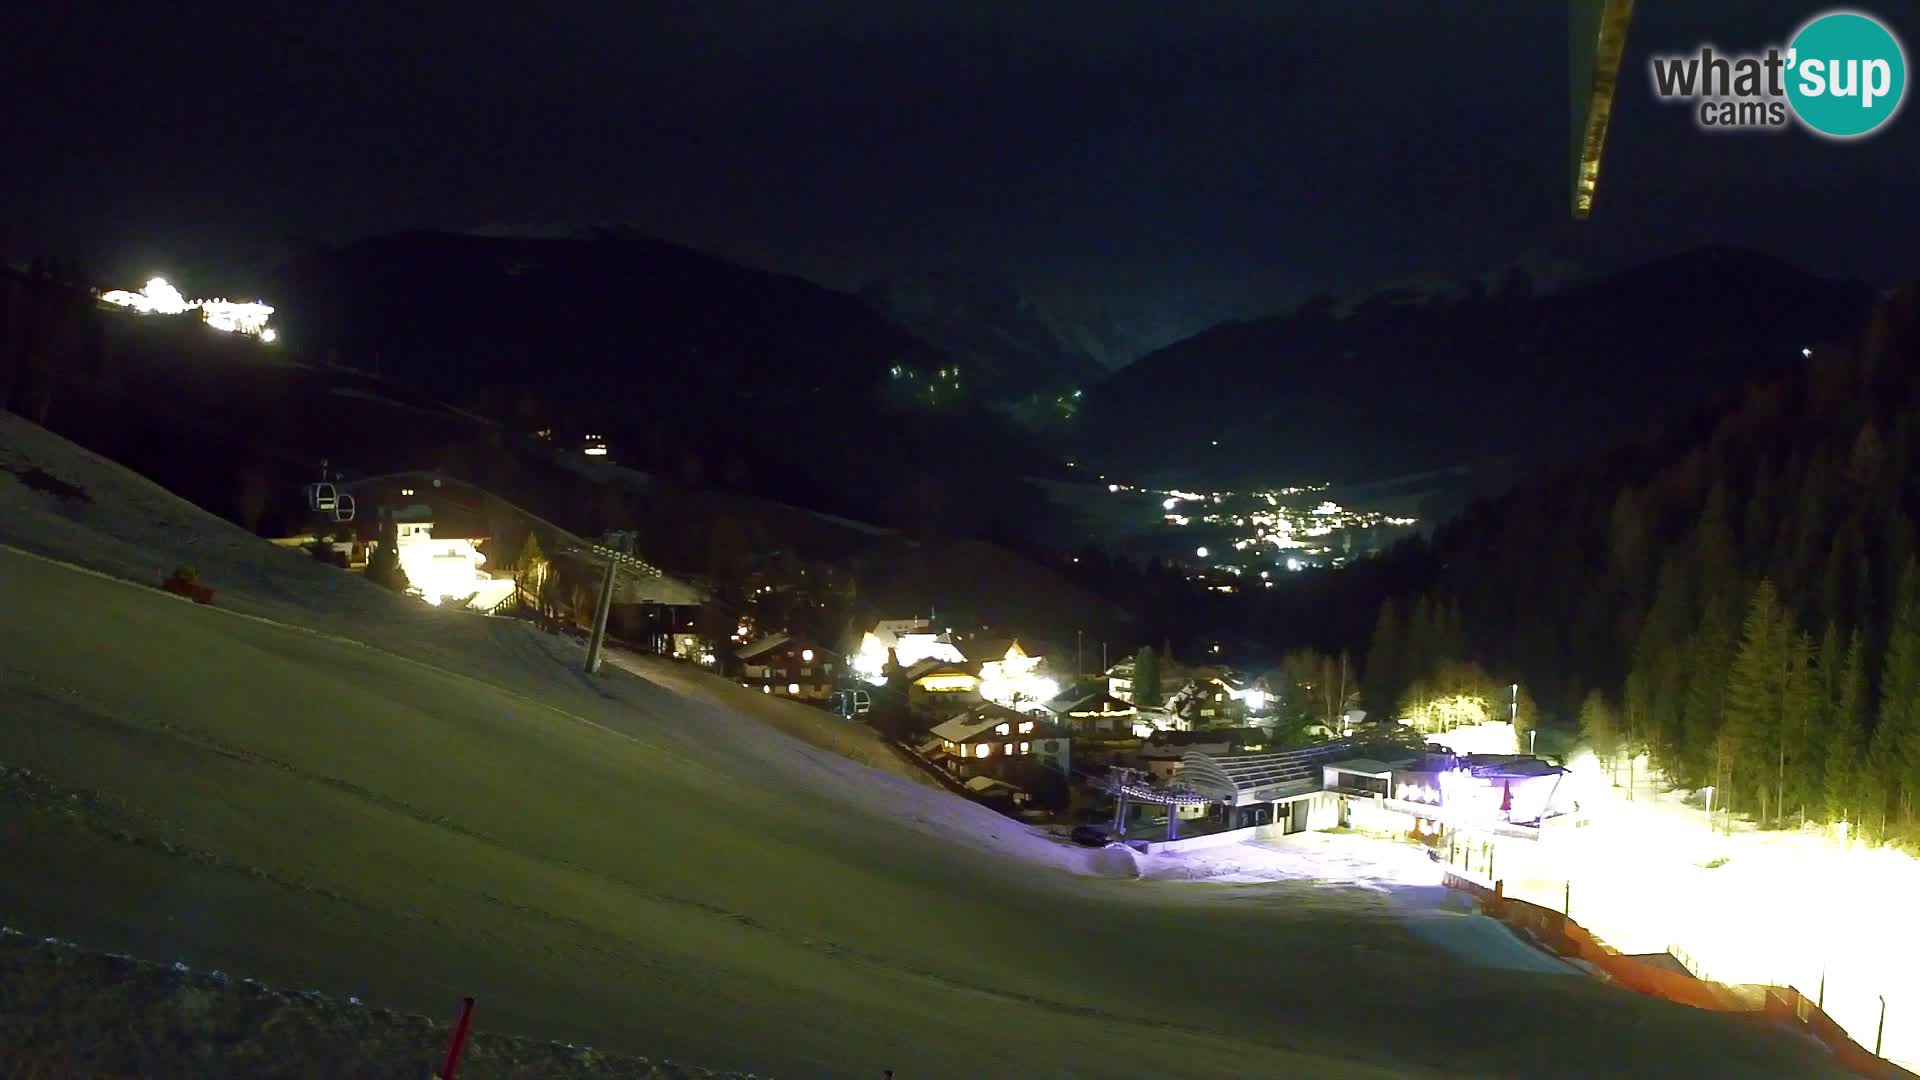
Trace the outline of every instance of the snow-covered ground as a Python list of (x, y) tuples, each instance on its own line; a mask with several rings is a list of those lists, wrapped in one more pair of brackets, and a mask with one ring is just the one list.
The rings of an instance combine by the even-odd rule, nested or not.
[[(1823, 1076), (1819, 1061), (1744, 1024), (1550, 973), (1495, 923), (1467, 914), (1396, 855), (1369, 866), (1340, 837), (1206, 856), (1241, 884), (1180, 880), (1172, 862), (1076, 847), (930, 786), (853, 727), (817, 710), (781, 711), (703, 673), (624, 657), (604, 679), (580, 674), (578, 645), (515, 622), (429, 608), (257, 539), (15, 418), (0, 416), (0, 542), (99, 571), (92, 575), (0, 546), (0, 759), (75, 795), (52, 806), (9, 804), (0, 921), (84, 943), (433, 1014), (476, 992), (491, 1028), (780, 1075), (1027, 1076), (1451, 1076), (1541, 1074)], [(184, 560), (218, 593), (213, 610), (113, 579), (150, 583)], [(32, 467), (87, 491), (87, 500), (59, 498), (19, 480)]]
[(1305, 833), (1274, 839), (1200, 849), (1188, 852), (1166, 851), (1140, 857), (1143, 875), (1157, 879), (1250, 882), (1292, 881), (1381, 892), (1439, 888), (1444, 870), (1411, 845), (1384, 842), (1349, 833)]
[(1509, 932), (1504, 926), (1476, 915), (1471, 901), (1441, 884), (1445, 870), (1416, 846), (1347, 833), (1308, 833), (1197, 850), (1154, 853), (1137, 858), (1142, 875), (1150, 879), (1244, 883), (1286, 883), (1292, 886), (1280, 901), (1297, 910), (1348, 908), (1360, 903), (1379, 906), (1422, 939), (1446, 949), (1464, 964), (1554, 975), (1587, 975)]
[(1727, 835), (1725, 815), (1715, 813), (1716, 830), (1709, 830), (1702, 793), (1658, 789), (1639, 769), (1632, 796), (1575, 761), (1592, 823), (1564, 844), (1541, 847), (1529, 858), (1526, 844), (1505, 844), (1497, 857), (1497, 871), (1510, 895), (1557, 909), (1570, 902), (1570, 915), (1608, 943), (1625, 952), (1659, 952), (1674, 947), (1704, 976), (1720, 982), (1789, 985), (1818, 1000), (1824, 991), (1825, 1010), (1862, 1045), (1872, 1050), (1886, 996), (1884, 1055), (1911, 1068), (1920, 1063), (1920, 937), (1910, 931), (1916, 897), (1920, 897), (1920, 862), (1896, 851), (1845, 845), (1824, 829), (1760, 831), (1737, 819)]

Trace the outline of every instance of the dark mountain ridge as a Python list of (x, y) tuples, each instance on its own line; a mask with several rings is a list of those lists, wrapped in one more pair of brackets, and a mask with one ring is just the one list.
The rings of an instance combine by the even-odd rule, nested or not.
[(1090, 437), (1082, 452), (1117, 470), (1184, 470), (1230, 483), (1364, 480), (1444, 466), (1507, 459), (1536, 463), (1570, 459), (1605, 448), (1649, 418), (1690, 407), (1714, 390), (1800, 358), (1801, 349), (1849, 336), (1860, 327), (1873, 300), (1867, 285), (1816, 278), (1772, 257), (1735, 249), (1708, 247), (1536, 296), (1522, 274), (1491, 290), (1434, 299), (1407, 289), (1379, 293), (1342, 315), (1331, 299), (1309, 304), (1288, 316), (1222, 325), (1143, 358), (1087, 393), (1086, 430), (1097, 433), (1129, 418), (1152, 417), (1156, 438), (1099, 445)]
[(1031, 389), (1083, 388), (1107, 376), (1109, 363), (1101, 358), (1112, 350), (1093, 328), (1071, 324), (1013, 284), (987, 275), (953, 270), (932, 270), (892, 275), (875, 280), (858, 292), (861, 299), (920, 339), (943, 349), (958, 362), (977, 367), (982, 374), (1011, 391)]
[(551, 429), (560, 445), (589, 433), (609, 437), (616, 458), (635, 467), (890, 525), (912, 522), (937, 530), (954, 524), (960, 507), (980, 499), (995, 512), (1038, 512), (1013, 481), (1042, 457), (1013, 424), (937, 374), (953, 366), (945, 354), (875, 314), (861, 299), (795, 278), (747, 268), (626, 230), (598, 229), (572, 236), (504, 236), (419, 232), (378, 237), (293, 260), (276, 277), (277, 319), (287, 346), (414, 385), (526, 432)]

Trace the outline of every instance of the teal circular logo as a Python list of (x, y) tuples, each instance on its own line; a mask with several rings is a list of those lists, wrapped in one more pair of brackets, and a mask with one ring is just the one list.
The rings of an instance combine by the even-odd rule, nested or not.
[(1807, 23), (1789, 44), (1787, 97), (1797, 117), (1812, 131), (1831, 138), (1844, 139), (1866, 135), (1885, 124), (1897, 113), (1904, 97), (1906, 66), (1901, 43), (1883, 23), (1863, 14), (1843, 11), (1824, 14)]

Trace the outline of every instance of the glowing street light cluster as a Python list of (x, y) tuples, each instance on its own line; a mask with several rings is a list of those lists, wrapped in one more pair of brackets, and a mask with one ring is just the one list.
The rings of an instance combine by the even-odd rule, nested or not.
[[(1228, 529), (1234, 553), (1267, 552), (1274, 554), (1288, 553), (1283, 564), (1288, 571), (1300, 571), (1323, 565), (1342, 565), (1352, 556), (1350, 531), (1379, 527), (1408, 528), (1418, 525), (1418, 518), (1397, 516), (1378, 511), (1348, 509), (1324, 496), (1330, 485), (1321, 484), (1252, 491), (1224, 491), (1205, 493), (1176, 489), (1157, 492), (1112, 482), (1106, 486), (1111, 494), (1140, 492), (1157, 496), (1163, 523), (1177, 528), (1197, 524)], [(1205, 546), (1195, 548), (1197, 558), (1209, 558), (1212, 551)], [(1232, 572), (1245, 567), (1224, 564), (1214, 569)], [(1344, 532), (1350, 533), (1344, 545), (1335, 535)]]
[(164, 278), (156, 277), (149, 280), (139, 292), (113, 290), (101, 294), (100, 299), (104, 302), (131, 309), (143, 314), (180, 315), (198, 311), (207, 325), (224, 332), (255, 336), (267, 344), (276, 340), (277, 332), (266, 325), (275, 308), (260, 302), (235, 303), (222, 298), (189, 300)]

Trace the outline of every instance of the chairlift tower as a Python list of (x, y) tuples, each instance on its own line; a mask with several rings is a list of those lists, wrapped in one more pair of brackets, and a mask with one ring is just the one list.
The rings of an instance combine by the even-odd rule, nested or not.
[(664, 577), (663, 573), (632, 553), (637, 537), (633, 531), (609, 532), (600, 544), (575, 545), (561, 550), (603, 561), (604, 573), (599, 597), (595, 608), (594, 623), (590, 633), (584, 671), (590, 675), (597, 674), (600, 665), (617, 573), (622, 570), (648, 577)]
[(1178, 839), (1178, 807), (1209, 801), (1192, 786), (1171, 783), (1164, 787), (1154, 786), (1140, 770), (1114, 766), (1095, 786), (1116, 797), (1115, 831), (1123, 840), (1125, 835), (1124, 813), (1128, 802), (1167, 806), (1167, 840)]

